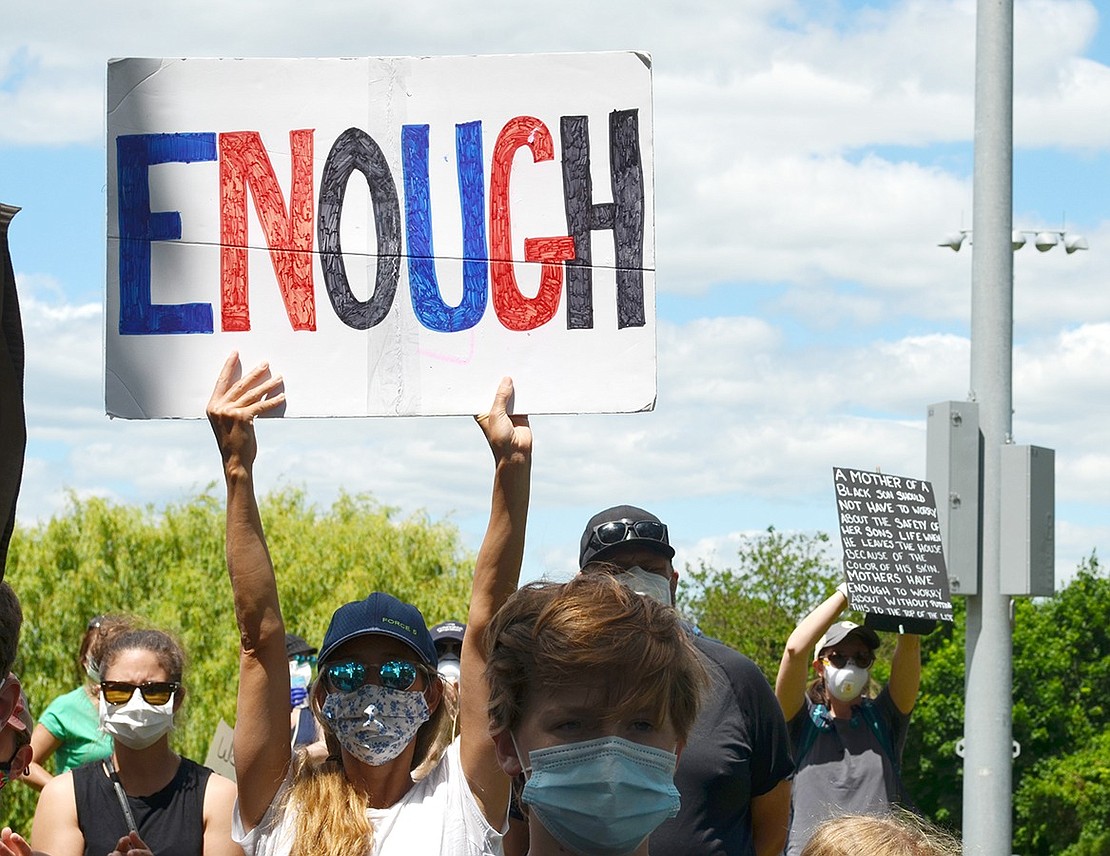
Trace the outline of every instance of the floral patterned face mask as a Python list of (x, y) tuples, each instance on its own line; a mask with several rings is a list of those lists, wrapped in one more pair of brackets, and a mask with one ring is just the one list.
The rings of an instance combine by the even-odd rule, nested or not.
[(345, 750), (368, 765), (379, 766), (394, 760), (413, 739), (420, 726), (430, 718), (430, 712), (423, 692), (396, 689), (368, 684), (348, 693), (332, 692), (327, 695), (322, 708), (322, 715)]

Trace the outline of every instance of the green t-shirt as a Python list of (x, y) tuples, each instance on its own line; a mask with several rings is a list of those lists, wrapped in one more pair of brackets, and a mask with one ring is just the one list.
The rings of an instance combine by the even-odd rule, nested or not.
[(55, 754), (55, 773), (59, 774), (91, 761), (96, 761), (110, 756), (113, 748), (112, 736), (99, 729), (99, 713), (84, 689), (80, 687), (55, 699), (42, 714), (38, 721), (61, 743)]

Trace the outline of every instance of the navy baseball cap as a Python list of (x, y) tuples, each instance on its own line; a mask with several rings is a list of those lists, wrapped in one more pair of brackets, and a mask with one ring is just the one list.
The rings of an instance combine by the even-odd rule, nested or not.
[(424, 663), (435, 668), (439, 663), (432, 637), (419, 610), (414, 606), (383, 592), (374, 592), (362, 601), (348, 603), (335, 610), (323, 640), (319, 657), (319, 662), (326, 662), (334, 650), (347, 641), (364, 635), (377, 634), (393, 637), (409, 645)]
[(580, 569), (593, 561), (601, 561), (625, 544), (633, 544), (647, 547), (660, 553), (670, 560), (675, 554), (675, 549), (670, 546), (667, 527), (654, 515), (643, 509), (628, 505), (620, 505), (604, 510), (593, 516), (587, 524), (580, 541)]

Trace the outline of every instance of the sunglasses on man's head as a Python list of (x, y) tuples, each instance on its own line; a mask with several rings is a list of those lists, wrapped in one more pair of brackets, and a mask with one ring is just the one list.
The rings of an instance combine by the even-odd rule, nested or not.
[(421, 667), (411, 662), (403, 660), (392, 660), (379, 664), (352, 660), (329, 664), (322, 671), (326, 687), (331, 691), (346, 693), (353, 692), (368, 684), (374, 684), (397, 690), (410, 690), (415, 684)]
[(638, 521), (622, 520), (606, 522), (594, 527), (591, 537), (591, 541), (604, 546), (616, 544), (633, 537), (668, 543), (668, 533), (666, 525), (660, 522), (646, 520)]
[(102, 695), (108, 703), (116, 705), (125, 704), (132, 698), (135, 690), (139, 690), (143, 699), (149, 704), (157, 706), (166, 704), (179, 688), (179, 684), (175, 682), (146, 682), (139, 685), (127, 682), (111, 681), (102, 681), (100, 685)]
[(835, 668), (844, 668), (849, 661), (853, 663), (860, 668), (867, 669), (871, 667), (875, 660), (874, 652), (868, 651), (852, 655), (848, 655), (837, 652), (827, 652), (821, 657), (824, 661)]

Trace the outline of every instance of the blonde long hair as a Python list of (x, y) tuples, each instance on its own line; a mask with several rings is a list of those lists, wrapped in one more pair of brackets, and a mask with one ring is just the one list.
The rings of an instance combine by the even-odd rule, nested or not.
[[(310, 708), (323, 731), (328, 752), (325, 759), (314, 758), (303, 748), (297, 750), (292, 757), (292, 784), (286, 794), (283, 810), (295, 805), (294, 839), (290, 856), (357, 856), (371, 851), (375, 830), (366, 815), (366, 797), (348, 779), (343, 767), (340, 743), (320, 711), (327, 692), (318, 676), (310, 689)], [(454, 688), (429, 669), (429, 681), (439, 681), (443, 696), (435, 712), (417, 731), (411, 773), (414, 781), (419, 781), (436, 767), (451, 741), (453, 724), (452, 713), (457, 707)]]

